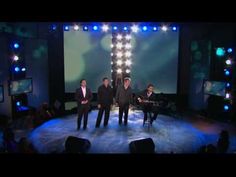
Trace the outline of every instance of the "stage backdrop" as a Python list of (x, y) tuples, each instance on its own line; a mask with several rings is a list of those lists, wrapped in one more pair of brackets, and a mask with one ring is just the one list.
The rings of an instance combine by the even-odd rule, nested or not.
[(88, 87), (92, 89), (93, 92), (97, 92), (97, 88), (102, 82), (102, 77), (111, 77), (111, 55), (110, 57), (111, 34), (93, 31), (92, 32), (88, 31), (74, 31), (73, 29), (70, 31), (64, 31), (64, 55), (65, 61), (64, 59), (65, 67), (65, 93), (75, 92), (76, 88), (80, 87), (80, 80), (84, 77), (87, 81)]
[[(156, 88), (156, 92), (171, 93), (177, 93), (178, 54), (179, 44), (179, 32), (170, 30), (165, 32), (161, 31), (153, 32), (154, 31), (140, 32), (132, 35), (132, 63), (131, 72), (132, 86), (135, 92), (137, 92), (145, 88), (149, 83), (153, 83)], [(105, 76), (111, 77), (111, 55), (110, 57), (111, 49), (110, 47), (111, 43), (111, 34), (104, 33), (97, 31), (75, 31), (72, 29), (68, 31), (64, 31), (64, 49), (65, 71), (65, 92), (68, 93), (75, 92), (76, 88), (78, 88), (80, 79), (85, 78), (93, 92), (96, 92), (98, 87), (101, 83), (102, 78)]]
[(165, 32), (161, 31), (155, 32), (149, 31), (151, 32), (141, 32), (133, 35), (132, 39), (133, 49), (133, 59), (132, 57), (133, 64), (131, 70), (132, 85), (135, 92), (139, 91), (146, 88), (146, 86), (150, 83), (154, 84), (156, 93), (160, 93), (161, 92), (170, 94), (177, 93), (177, 87), (178, 65), (178, 60), (179, 38), (179, 31), (172, 31), (170, 30)]

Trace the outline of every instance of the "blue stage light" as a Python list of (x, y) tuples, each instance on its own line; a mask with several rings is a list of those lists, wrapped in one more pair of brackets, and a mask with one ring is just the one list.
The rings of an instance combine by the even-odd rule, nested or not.
[(57, 28), (58, 27), (54, 24), (53, 25), (52, 23), (51, 28), (54, 32)]
[(19, 106), (17, 107), (21, 106), (21, 105), (20, 101), (17, 101), (16, 104), (16, 106)]
[(226, 69), (225, 70), (225, 75), (228, 76), (230, 75), (230, 71)]
[(23, 72), (27, 71), (26, 70), (26, 68), (24, 67), (20, 70)]
[(226, 87), (230, 87), (230, 83), (226, 83)]
[(19, 45), (16, 41), (13, 45), (14, 48), (17, 49), (19, 48)]
[(15, 72), (19, 72), (20, 70), (20, 68), (18, 67), (16, 67), (14, 68)]
[(128, 29), (128, 27), (126, 26), (122, 29), (125, 31), (129, 30)]
[(88, 26), (84, 26), (83, 29), (84, 31), (88, 31)]
[(115, 32), (118, 28), (117, 26), (113, 26), (112, 28)]
[(216, 55), (220, 57), (223, 56), (224, 56), (225, 52), (224, 48), (217, 48), (216, 51)]
[(224, 105), (224, 110), (227, 111), (229, 110), (229, 106), (228, 105)]
[(96, 26), (93, 26), (93, 30), (96, 31), (98, 30), (98, 26), (94, 25)]
[(67, 25), (65, 25), (64, 28), (65, 31), (69, 31), (69, 26)]
[(175, 26), (173, 26), (172, 29), (172, 31), (177, 31), (177, 27)]
[(157, 31), (158, 29), (158, 27), (154, 26), (153, 29), (153, 31)]
[(231, 53), (233, 51), (232, 48), (228, 48), (227, 51), (229, 53)]
[(143, 26), (142, 29), (143, 31), (147, 31), (147, 26)]

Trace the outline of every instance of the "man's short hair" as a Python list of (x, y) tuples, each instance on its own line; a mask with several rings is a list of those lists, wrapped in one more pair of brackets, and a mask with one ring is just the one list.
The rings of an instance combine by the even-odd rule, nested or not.
[(129, 77), (125, 77), (124, 80), (125, 81), (129, 80), (130, 82), (131, 80), (131, 78)]
[(109, 80), (107, 77), (104, 77), (102, 81)]
[(148, 84), (147, 88), (154, 87), (154, 85), (152, 84)]
[(81, 79), (80, 82), (81, 85), (82, 81), (86, 81), (86, 79)]

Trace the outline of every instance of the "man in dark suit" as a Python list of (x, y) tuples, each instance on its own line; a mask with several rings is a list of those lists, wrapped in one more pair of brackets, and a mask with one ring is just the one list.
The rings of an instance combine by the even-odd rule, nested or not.
[(153, 103), (157, 101), (157, 98), (155, 93), (154, 92), (154, 86), (151, 84), (149, 84), (145, 90), (139, 94), (138, 95), (138, 101), (142, 106), (144, 115), (144, 119), (143, 124), (144, 125), (147, 120), (148, 114), (149, 112), (151, 116), (151, 113), (155, 114), (149, 118), (151, 119), (150, 122), (151, 126), (153, 121), (154, 120), (156, 119), (158, 114), (157, 110), (154, 106)]
[(124, 125), (126, 126), (128, 122), (128, 115), (129, 107), (131, 106), (133, 97), (132, 92), (132, 90), (130, 86), (131, 80), (131, 79), (127, 77), (125, 78), (124, 79), (124, 85), (119, 86), (116, 93), (116, 101), (119, 107), (119, 125), (123, 124), (122, 123), (122, 122), (123, 112), (124, 114)]
[(84, 79), (83, 78), (80, 82), (81, 87), (77, 89), (76, 92), (75, 97), (77, 101), (78, 107), (78, 113), (77, 130), (79, 130), (80, 129), (82, 117), (84, 116), (83, 127), (84, 131), (87, 128), (88, 114), (89, 109), (91, 100), (92, 100), (92, 93), (89, 88), (86, 87), (86, 80)]
[(113, 91), (110, 85), (109, 84), (109, 80), (106, 76), (104, 79), (103, 77), (103, 83), (98, 89), (98, 108), (99, 110), (97, 119), (95, 127), (98, 128), (100, 125), (103, 114), (104, 110), (105, 111), (104, 126), (105, 128), (108, 124), (109, 119), (110, 111), (113, 101)]

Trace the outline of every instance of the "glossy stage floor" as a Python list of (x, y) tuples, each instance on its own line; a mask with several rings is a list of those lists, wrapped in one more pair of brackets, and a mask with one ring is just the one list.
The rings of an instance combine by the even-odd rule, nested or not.
[[(129, 143), (134, 140), (151, 137), (155, 144), (155, 149), (156, 153), (196, 153), (200, 146), (211, 143), (216, 145), (219, 133), (222, 129), (226, 129), (232, 132), (236, 132), (233, 126), (223, 123), (206, 122), (205, 120), (198, 119), (195, 121), (190, 121), (186, 118), (179, 118), (162, 115), (158, 115), (158, 117), (149, 130), (147, 126), (143, 127), (143, 113), (140, 111), (130, 111), (128, 123), (127, 127), (118, 125), (118, 111), (116, 110), (112, 111), (111, 113), (108, 127), (105, 128), (102, 126), (96, 130), (95, 123), (97, 115), (97, 109), (89, 113), (88, 128), (89, 129), (77, 131), (76, 128), (77, 114), (67, 116), (63, 118), (56, 118), (45, 123), (28, 134), (28, 138), (32, 141), (37, 150), (41, 153), (63, 153), (65, 140), (69, 136), (74, 136), (88, 139), (91, 143), (91, 147), (88, 153), (129, 153)], [(229, 152), (236, 150), (236, 134), (230, 134), (230, 145)]]

